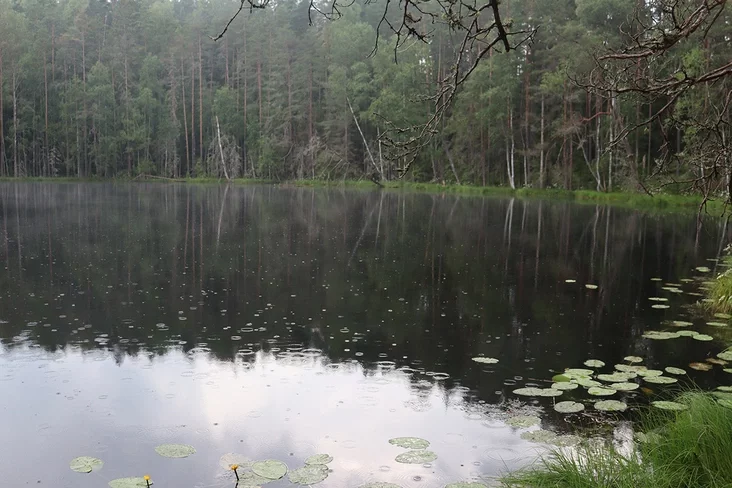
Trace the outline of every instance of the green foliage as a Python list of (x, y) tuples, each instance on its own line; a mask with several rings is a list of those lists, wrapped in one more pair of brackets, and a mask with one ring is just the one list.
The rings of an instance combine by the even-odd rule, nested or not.
[(543, 466), (531, 468), (505, 477), (502, 482), (509, 487), (558, 488), (635, 488), (641, 486), (653, 486), (659, 488), (720, 488), (732, 485), (732, 410), (716, 401), (712, 395), (699, 392), (686, 392), (676, 400), (688, 406), (687, 410), (676, 412), (650, 411), (644, 415), (643, 427), (646, 432), (642, 439), (630, 453), (620, 451), (611, 444), (588, 442), (577, 448), (575, 452), (555, 451), (548, 457), (544, 459)]

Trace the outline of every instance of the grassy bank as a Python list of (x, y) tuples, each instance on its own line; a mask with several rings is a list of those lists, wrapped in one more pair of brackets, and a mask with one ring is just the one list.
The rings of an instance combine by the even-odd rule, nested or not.
[[(509, 196), (581, 203), (610, 205), (638, 209), (697, 212), (702, 201), (701, 197), (694, 195), (683, 195), (660, 193), (652, 195), (630, 192), (612, 192), (608, 193), (589, 190), (576, 190), (519, 188), (514, 190), (507, 187), (460, 185), (447, 185), (401, 181), (383, 182), (383, 188), (392, 191), (402, 191), (483, 196)], [(222, 184), (227, 180), (214, 178), (184, 178), (178, 179), (156, 178), (129, 178), (124, 177), (111, 179), (62, 177), (47, 178), (43, 177), (19, 178), (2, 177), (0, 181), (7, 182), (27, 181), (34, 182), (99, 182), (103, 181), (124, 182), (159, 182), (201, 184)], [(235, 185), (264, 184), (278, 184), (284, 186), (349, 188), (369, 190), (379, 189), (377, 185), (368, 180), (298, 180), (282, 182), (258, 179), (241, 179), (231, 180)], [(705, 211), (719, 216), (725, 209), (724, 202), (720, 200), (707, 201)]]
[(710, 277), (710, 286), (704, 286), (703, 290), (708, 300), (703, 304), (706, 309), (712, 313), (732, 313), (732, 256), (726, 256), (720, 263), (725, 265), (724, 272), (715, 277)]
[(635, 453), (623, 455), (609, 445), (586, 444), (573, 451), (556, 451), (543, 460), (543, 464), (506, 476), (502, 480), (505, 486), (515, 488), (711, 488), (732, 487), (732, 401), (725, 407), (713, 395), (700, 392), (689, 392), (679, 396), (676, 401), (685, 404), (689, 409), (680, 412), (648, 411), (640, 423), (645, 442), (638, 442)]
[[(698, 211), (702, 201), (701, 197), (693, 195), (681, 195), (661, 193), (650, 195), (644, 193), (622, 192), (601, 192), (589, 190), (576, 190), (519, 188), (514, 190), (507, 187), (456, 185), (443, 185), (431, 183), (401, 182), (383, 182), (384, 188), (391, 190), (416, 191), (434, 193), (445, 193), (471, 195), (500, 196), (513, 196), (521, 198), (534, 198), (569, 201), (579, 203), (602, 204), (636, 208)], [(353, 181), (336, 181), (298, 180), (287, 183), (298, 186), (308, 186), (321, 187), (325, 186), (373, 189), (378, 188), (373, 182), (365, 180)], [(707, 201), (706, 208), (708, 212), (719, 214), (724, 210), (723, 202), (719, 200)]]

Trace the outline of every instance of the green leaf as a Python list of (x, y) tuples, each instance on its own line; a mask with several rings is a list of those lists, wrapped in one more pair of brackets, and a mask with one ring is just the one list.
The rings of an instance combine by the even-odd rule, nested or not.
[(395, 459), (397, 462), (407, 464), (422, 464), (431, 462), (437, 459), (437, 456), (434, 452), (421, 449), (417, 450), (411, 450), (398, 455)]
[(683, 375), (687, 373), (684, 369), (673, 367), (667, 367), (664, 369), (666, 373), (677, 375)]
[[(144, 478), (140, 477), (130, 477), (126, 478), (121, 478), (110, 481), (108, 484), (110, 488), (146, 488), (148, 485), (148, 483)], [(153, 481), (150, 481), (149, 484), (153, 486)]]
[(521, 415), (509, 418), (504, 422), (511, 427), (524, 428), (530, 427), (539, 424), (541, 419), (539, 417), (533, 416)]
[(649, 376), (644, 378), (644, 381), (655, 384), (670, 384), (678, 382), (676, 378), (661, 376)]
[(552, 389), (559, 390), (567, 391), (577, 389), (579, 386), (579, 384), (574, 382), (556, 382), (558, 383), (553, 383), (551, 386)]
[(426, 449), (430, 445), (429, 441), (421, 438), (415, 437), (397, 437), (389, 440), (389, 443), (396, 446), (408, 449)]
[(591, 359), (584, 362), (584, 365), (591, 368), (600, 368), (606, 365), (605, 364), (604, 362), (596, 359)]
[(599, 387), (593, 387), (588, 389), (588, 394), (595, 396), (609, 396), (615, 394), (617, 391), (613, 389), (609, 388)]
[(583, 404), (578, 402), (570, 401), (562, 401), (564, 402), (559, 402), (554, 405), (554, 410), (561, 413), (576, 413), (584, 410), (585, 408)]
[(311, 464), (294, 470), (289, 472), (288, 477), (291, 482), (295, 484), (306, 485), (312, 485), (321, 482), (327, 478), (329, 473), (328, 467), (324, 464)]
[(183, 444), (163, 444), (155, 447), (155, 451), (160, 455), (164, 457), (173, 458), (184, 458), (196, 453), (196, 449), (192, 446)]
[(103, 465), (103, 461), (97, 458), (86, 456), (81, 456), (83, 457), (78, 457), (72, 460), (69, 465), (71, 470), (76, 472), (83, 473), (89, 473), (95, 470), (101, 469)]
[(624, 412), (627, 408), (627, 404), (623, 402), (614, 400), (603, 400), (595, 403), (594, 408), (601, 411)]
[(232, 465), (238, 465), (240, 469), (248, 469), (251, 467), (252, 461), (245, 456), (240, 454), (234, 453), (226, 453), (219, 459), (219, 464), (222, 468), (226, 470), (230, 470)]
[[(627, 356), (623, 359), (626, 361), (632, 363), (639, 363), (643, 362), (643, 358), (642, 358), (638, 356)], [(617, 365), (616, 368), (617, 370)]]
[(550, 443), (556, 439), (557, 435), (553, 432), (545, 430), (538, 430), (527, 432), (522, 433), (520, 437), (525, 440), (532, 442), (545, 443)]
[[(318, 454), (311, 456), (305, 460), (305, 463), (309, 465), (324, 465), (329, 463), (333, 461), (333, 457), (328, 454)], [(429, 443), (426, 444), (429, 445)]]
[(640, 385), (638, 383), (628, 382), (622, 382), (618, 383), (612, 383), (608, 387), (618, 391), (633, 391), (639, 388)]
[(271, 459), (253, 463), (252, 467), (252, 471), (257, 475), (270, 480), (276, 480), (284, 477), (288, 470), (286, 464), (280, 461)]

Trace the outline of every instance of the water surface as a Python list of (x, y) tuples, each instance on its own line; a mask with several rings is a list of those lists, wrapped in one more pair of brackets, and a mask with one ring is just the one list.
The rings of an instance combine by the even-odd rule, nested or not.
[[(487, 479), (532, 461), (543, 448), (520, 438), (525, 429), (509, 428), (502, 420), (517, 409), (515, 387), (542, 383), (556, 372), (596, 357), (611, 365), (631, 354), (645, 357), (649, 366), (683, 365), (719, 351), (722, 343), (647, 341), (640, 336), (667, 319), (689, 316), (684, 306), (698, 299), (690, 294), (673, 297), (667, 310), (652, 309), (648, 298), (663, 293), (662, 284), (693, 276), (696, 266), (714, 266), (729, 233), (724, 222), (708, 217), (700, 229), (695, 216), (656, 215), (607, 207), (509, 199), (297, 188), (134, 184), (1, 184), (0, 301), (0, 469), (5, 486), (99, 487), (114, 478), (150, 474), (159, 486), (234, 486), (232, 478), (217, 465), (220, 455), (233, 451), (255, 459), (279, 458), (295, 469), (314, 453), (332, 454), (331, 476), (318, 487), (355, 487), (370, 481), (390, 481), (406, 487), (440, 487), (451, 481)], [(425, 466), (399, 464), (393, 459), (404, 450), (388, 444), (388, 438), (414, 435), (428, 440), (439, 459)], [(542, 412), (542, 428), (571, 432), (583, 421), (578, 415), (568, 421), (551, 410), (551, 399), (528, 401)], [(166, 459), (155, 454), (154, 446), (165, 442), (193, 444), (199, 452), (186, 459)], [(106, 463), (101, 471), (84, 476), (68, 470), (69, 459), (83, 455), (101, 457)], [(498, 365), (480, 365), (470, 359), (480, 354), (501, 359)], [(717, 372), (691, 376), (702, 384), (720, 378)], [(697, 285), (685, 282), (683, 289), (694, 292)], [(285, 479), (266, 486), (289, 486)]]

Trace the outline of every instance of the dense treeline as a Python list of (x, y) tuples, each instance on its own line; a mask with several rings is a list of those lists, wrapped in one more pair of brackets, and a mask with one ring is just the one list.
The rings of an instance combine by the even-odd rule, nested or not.
[[(398, 63), (394, 62), (393, 40), (382, 28), (379, 50), (370, 57), (384, 6), (358, 0), (335, 22), (314, 14), (309, 26), (308, 3), (294, 0), (271, 1), (266, 9), (241, 14), (221, 40), (212, 41), (239, 6), (238, 0), (191, 1), (147, 0), (0, 0), (0, 176), (111, 176), (126, 175), (249, 177), (273, 179), (370, 177), (376, 173), (394, 179), (403, 161), (394, 161), (378, 139), (393, 124), (404, 127), (422, 124), (435, 110), (429, 98), (454, 65), (462, 40), (443, 25), (423, 23), (433, 34), (429, 43), (409, 42), (399, 47)], [(593, 52), (627, 43), (631, 34), (623, 28), (634, 15), (657, 16), (652, 3), (629, 0), (506, 0), (500, 5), (515, 30), (539, 28), (533, 42), (507, 54), (494, 53), (484, 59), (462, 87), (452, 107), (440, 123), (441, 130), (418, 155), (408, 178), (487, 185), (585, 187), (607, 190), (629, 185), (655, 172), (662, 149), (672, 149), (674, 175), (694, 179), (703, 170), (688, 163), (689, 149), (703, 142), (704, 133), (662, 119), (625, 134), (667, 101), (658, 98), (624, 97), (583, 88), (567, 75), (581, 75), (593, 68)], [(685, 41), (667, 60), (667, 73), (693, 72), (728, 63), (732, 56), (729, 9), (723, 10), (710, 31)], [(675, 121), (720, 109), (729, 113), (730, 77), (691, 90), (675, 103)], [(467, 63), (474, 52), (460, 57)]]

